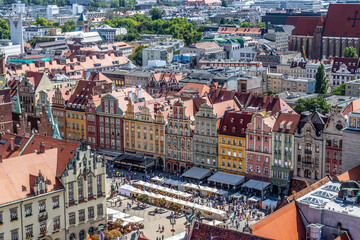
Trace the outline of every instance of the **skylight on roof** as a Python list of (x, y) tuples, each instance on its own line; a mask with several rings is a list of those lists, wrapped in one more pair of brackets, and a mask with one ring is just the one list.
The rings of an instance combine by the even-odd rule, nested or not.
[(322, 197), (322, 198), (331, 199), (335, 197), (335, 194), (332, 194), (326, 191), (323, 191), (319, 190), (321, 191), (317, 191), (311, 195), (315, 196)]
[(3, 138), (3, 139), (0, 140), (0, 144), (5, 145), (8, 140)]
[(320, 206), (323, 202), (323, 200), (321, 199), (316, 198), (312, 197), (307, 197), (302, 200), (301, 201), (306, 203)]
[(324, 187), (321, 189), (326, 190), (338, 193), (340, 190), (341, 189), (337, 186), (333, 185), (328, 185)]

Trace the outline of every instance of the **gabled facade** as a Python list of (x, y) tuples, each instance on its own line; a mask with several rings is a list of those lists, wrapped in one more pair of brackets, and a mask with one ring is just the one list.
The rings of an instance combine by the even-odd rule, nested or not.
[(93, 121), (97, 118), (98, 123), (94, 127), (92, 130), (99, 133), (97, 138), (98, 142), (97, 147), (98, 145), (101, 149), (117, 151), (123, 151), (123, 111), (119, 107), (118, 99), (111, 94), (107, 94), (102, 96), (100, 105), (96, 109), (97, 117), (96, 116), (91, 117)]
[(279, 194), (284, 193), (285, 195), (288, 188), (292, 174), (292, 170), (295, 165), (294, 157), (294, 133), (297, 127), (301, 115), (296, 114), (284, 113), (280, 113), (277, 118), (273, 128), (272, 137), (272, 146), (271, 171), (271, 182), (273, 186), (273, 192)]
[(343, 134), (343, 129), (346, 128), (347, 122), (345, 116), (340, 113), (336, 114), (338, 115), (331, 116), (326, 125), (326, 127), (324, 130), (324, 138), (326, 139), (324, 143), (325, 145), (325, 171), (324, 175), (329, 175), (333, 177), (342, 173), (342, 164)]
[(126, 111), (124, 115), (124, 152), (132, 154), (139, 154), (155, 160), (156, 168), (163, 170), (164, 166), (165, 148), (165, 122), (164, 117), (162, 111), (158, 110), (154, 116), (154, 118), (145, 102), (142, 107), (140, 113), (136, 114), (135, 115), (133, 103), (129, 100)]
[(28, 78), (25, 77), (19, 84), (18, 88), (17, 89), (21, 107), (22, 111), (26, 114), (34, 116), (36, 112), (35, 109), (36, 100), (35, 99), (35, 93), (36, 87), (30, 82)]
[(217, 150), (217, 141), (218, 137), (217, 128), (217, 115), (213, 113), (213, 107), (207, 103), (205, 103), (200, 106), (199, 110), (195, 116), (195, 128), (193, 140), (194, 144), (193, 155), (194, 165), (201, 166), (212, 169), (212, 170), (216, 170), (218, 165)]
[(320, 179), (324, 178), (324, 155), (325, 151), (324, 142), (324, 132), (325, 125), (328, 120), (327, 117), (317, 112), (312, 113), (305, 113), (301, 114), (297, 130), (295, 132), (295, 142), (294, 153), (295, 161), (294, 172), (294, 176), (305, 179), (310, 182), (313, 182)]
[(183, 78), (184, 76), (183, 74), (167, 73), (153, 73), (149, 81), (148, 86), (148, 91), (150, 95), (156, 94), (157, 93), (162, 90), (173, 91), (179, 91), (181, 88), (179, 82), (179, 80)]
[(272, 151), (272, 132), (274, 124), (276, 120), (274, 116), (268, 117), (264, 114), (259, 112), (254, 114), (251, 121), (248, 125), (246, 132), (246, 148), (247, 172), (246, 177), (249, 179), (262, 180), (260, 181), (270, 182), (271, 163)]
[(193, 136), (193, 132), (191, 126), (192, 122), (189, 117), (185, 113), (186, 107), (181, 99), (174, 102), (171, 115), (168, 117), (168, 121), (166, 127), (166, 161), (165, 170), (169, 172), (182, 173), (193, 166), (193, 148), (192, 144)]
[(57, 122), (60, 135), (62, 139), (66, 139), (66, 118), (65, 103), (65, 99), (60, 89), (58, 88), (56, 88), (54, 94), (52, 98), (52, 105), (51, 105), (53, 116)]
[(236, 174), (245, 175), (246, 173), (246, 131), (248, 123), (250, 123), (252, 118), (252, 113), (245, 112), (241, 112), (227, 111), (224, 115), (219, 126), (218, 145), (218, 167), (219, 171), (222, 171)]
[(67, 230), (65, 239), (75, 240), (76, 239), (85, 239), (88, 233), (90, 235), (94, 234), (99, 225), (106, 225), (106, 191), (105, 193), (106, 169), (105, 162), (97, 155), (91, 151), (89, 146), (86, 145), (86, 141), (82, 139), (81, 145), (73, 159), (67, 165), (66, 169), (61, 178), (61, 182), (65, 187), (65, 213)]

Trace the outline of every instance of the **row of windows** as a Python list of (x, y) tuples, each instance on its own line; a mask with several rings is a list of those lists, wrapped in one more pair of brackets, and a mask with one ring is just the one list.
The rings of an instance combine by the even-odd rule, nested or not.
[[(228, 160), (227, 162), (226, 160), (227, 164), (226, 166), (229, 167), (233, 168), (234, 169), (239, 168), (237, 169), (242, 169), (243, 165), (242, 167), (242, 162), (232, 161)], [(224, 159), (220, 161), (222, 162), (221, 165), (223, 167), (225, 167), (225, 160)]]
[(237, 146), (235, 145), (241, 146), (243, 145), (242, 140), (238, 140), (229, 138), (225, 139), (224, 137), (222, 138), (221, 139), (221, 143), (224, 144), (225, 144), (226, 141), (228, 145), (232, 145)]
[[(84, 198), (84, 181), (88, 181), (87, 182), (87, 187), (88, 197), (93, 196), (93, 177), (90, 175), (89, 175), (86, 180), (81, 179), (83, 178), (78, 179), (77, 183), (78, 191), (78, 198), (79, 200)], [(68, 198), (69, 202), (73, 202), (75, 200), (74, 197), (74, 182), (70, 182), (69, 184), (68, 182)], [(101, 175), (97, 175), (99, 176), (96, 176), (96, 193), (98, 194), (102, 194), (102, 182)]]

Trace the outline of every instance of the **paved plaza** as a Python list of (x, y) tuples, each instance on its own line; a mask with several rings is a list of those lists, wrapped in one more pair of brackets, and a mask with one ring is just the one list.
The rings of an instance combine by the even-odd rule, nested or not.
[[(141, 230), (145, 236), (152, 240), (152, 239), (156, 240), (157, 238), (162, 239), (162, 237), (166, 239), (172, 236), (185, 232), (185, 227), (186, 217), (177, 218), (174, 228), (176, 233), (171, 232), (172, 227), (170, 223), (169, 217), (172, 211), (168, 209), (165, 209), (166, 212), (161, 214), (149, 215), (149, 212), (154, 211), (156, 207), (150, 203), (148, 208), (144, 209), (138, 209), (136, 203), (132, 203), (131, 199), (122, 196), (122, 205), (117, 204), (116, 206), (108, 203), (108, 207), (131, 215), (140, 217), (144, 219), (144, 229)], [(258, 210), (249, 208), (251, 209), (245, 209), (241, 211), (248, 216), (250, 215), (250, 211), (257, 213), (249, 218), (236, 216), (233, 211), (227, 215), (227, 221), (216, 221), (217, 224), (227, 228), (242, 231), (246, 224), (247, 221), (250, 226), (260, 220), (264, 215), (264, 213)], [(109, 172), (107, 180), (107, 194), (109, 198), (111, 186), (114, 182), (122, 182), (122, 178), (113, 176), (113, 174), (117, 172), (117, 170), (109, 168)], [(144, 179), (144, 174), (140, 173), (132, 174), (132, 179)], [(226, 205), (225, 203), (224, 210), (228, 213), (230, 208), (235, 206)], [(214, 223), (213, 219), (204, 219), (204, 223)], [(158, 232), (159, 225), (164, 227), (164, 232)], [(129, 176), (129, 172), (120, 171), (120, 173)], [(203, 199), (199, 198), (193, 198), (193, 201), (200, 201)], [(127, 234), (127, 236), (130, 240), (131, 233)], [(178, 176), (171, 176), (174, 180)], [(127, 204), (132, 204), (130, 209)]]

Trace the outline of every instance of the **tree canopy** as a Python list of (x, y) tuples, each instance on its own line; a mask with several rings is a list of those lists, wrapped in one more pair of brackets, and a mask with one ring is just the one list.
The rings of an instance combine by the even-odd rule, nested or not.
[(150, 11), (149, 10), (152, 20), (155, 20), (162, 19), (162, 18), (165, 14), (166, 13), (165, 10), (164, 10), (157, 8), (151, 8)]
[(142, 66), (142, 52), (144, 48), (145, 48), (147, 47), (142, 45), (138, 47), (137, 47), (134, 52), (130, 55), (129, 56), (128, 58), (137, 65)]
[(226, 0), (222, 0), (221, 4), (223, 8), (224, 7), (228, 7), (228, 1)]
[(204, 26), (198, 26), (194, 23), (189, 21), (185, 18), (173, 18), (169, 20), (162, 19), (152, 20), (152, 18), (147, 15), (136, 14), (133, 16), (128, 16), (124, 18), (116, 17), (111, 19), (107, 19), (102, 23), (116, 28), (123, 27), (127, 29), (128, 33), (123, 37), (123, 41), (132, 41), (136, 40), (140, 38), (140, 34), (161, 34), (172, 35), (176, 39), (184, 39), (186, 45), (188, 45), (198, 41), (201, 39)]
[(308, 111), (313, 112), (315, 111), (328, 113), (329, 111), (329, 105), (322, 96), (318, 96), (314, 98), (300, 99), (296, 101), (296, 105), (293, 109), (298, 113), (300, 114), (303, 112)]
[(7, 21), (6, 20), (0, 19), (0, 39), (10, 39), (10, 29)]
[(280, 92), (270, 89), (263, 91), (263, 94), (270, 95), (277, 94)]
[(345, 95), (345, 89), (346, 85), (344, 84), (342, 84), (333, 88), (331, 93), (334, 95)]
[(61, 26), (62, 33), (63, 32), (70, 32), (75, 31), (76, 27), (77, 26), (75, 21), (71, 20), (68, 20), (68, 21), (64, 23), (65, 24)]
[(352, 47), (346, 47), (344, 51), (344, 57), (351, 58), (358, 58), (358, 54), (355, 52), (357, 52), (356, 49), (357, 48), (355, 48), (351, 46)]
[(45, 27), (53, 27), (53, 23), (42, 17), (38, 17), (34, 23), (32, 24), (37, 25), (39, 25)]
[(327, 92), (327, 83), (325, 75), (324, 66), (322, 63), (318, 68), (316, 73), (315, 80), (316, 78), (315, 89), (315, 93), (326, 94)]

